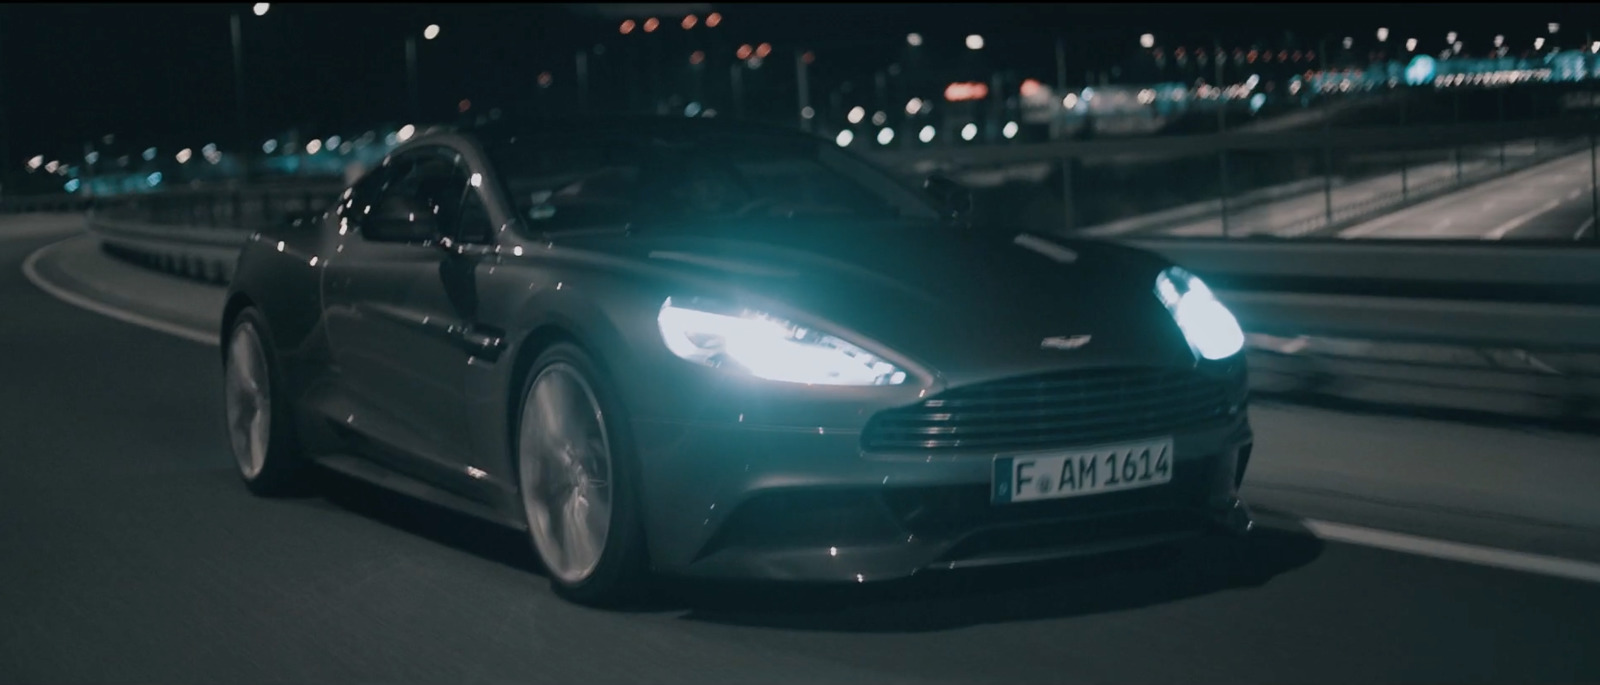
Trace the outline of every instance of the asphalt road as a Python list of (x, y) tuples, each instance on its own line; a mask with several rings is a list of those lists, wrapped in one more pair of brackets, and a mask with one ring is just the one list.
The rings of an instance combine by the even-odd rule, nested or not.
[(314, 497), (274, 501), (251, 498), (236, 481), (221, 427), (220, 366), (216, 349), (70, 307), (32, 286), (19, 271), (24, 257), (56, 237), (32, 234), (0, 241), (0, 504), (0, 683), (127, 682), (599, 682), (1457, 682), (1600, 681), (1600, 585), (1320, 540), (1294, 529), (1264, 529), (1251, 546), (1254, 582), (1222, 582), (1191, 564), (1204, 550), (1178, 556), (1148, 554), (975, 573), (933, 575), (906, 583), (838, 588), (664, 584), (651, 605), (623, 613), (573, 607), (552, 596), (521, 536), (331, 477)]
[[(1229, 212), (1227, 223), (1227, 236), (1242, 236), (1259, 234), (1289, 236), (1289, 231), (1309, 221), (1314, 221), (1326, 216), (1328, 199), (1321, 189)], [(1399, 171), (1333, 187), (1332, 200), (1334, 208), (1365, 204), (1396, 195), (1402, 190), (1402, 177)], [(1403, 182), (1411, 188), (1425, 188), (1449, 181), (1456, 175), (1456, 165), (1450, 161), (1413, 166), (1408, 169)], [(1224, 235), (1222, 218), (1214, 216), (1162, 230), (1159, 234), (1186, 237), (1218, 237)], [(1483, 161), (1469, 161), (1464, 166), (1464, 174), (1487, 169), (1491, 163)]]
[(1572, 240), (1578, 237), (1594, 240), (1595, 206), (1590, 152), (1584, 151), (1395, 212), (1341, 231), (1340, 238), (1435, 238), (1513, 240), (1521, 239)]

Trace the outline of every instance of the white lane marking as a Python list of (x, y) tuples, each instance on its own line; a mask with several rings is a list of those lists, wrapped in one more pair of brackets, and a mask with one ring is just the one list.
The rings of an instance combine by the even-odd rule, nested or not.
[(1595, 583), (1600, 583), (1600, 564), (1556, 557), (1441, 540), (1317, 520), (1304, 519), (1300, 522), (1320, 539), (1364, 546), (1466, 563)]
[(39, 274), (36, 263), (47, 254), (63, 246), (73, 238), (69, 238), (46, 246), (32, 253), (25, 261), (22, 268), (25, 277), (37, 287), (61, 301), (120, 321), (211, 346), (219, 346), (219, 336), (216, 332), (205, 331), (163, 321), (119, 309), (72, 292), (63, 287), (50, 282)]
[(1581, 225), (1574, 235), (1574, 239), (1581, 238), (1588, 230), (1594, 226), (1595, 222), (1595, 217), (1591, 216)]
[(1569, 200), (1574, 200), (1578, 198), (1585, 189), (1580, 188), (1572, 191), (1565, 197)]
[(1562, 203), (1562, 199), (1553, 199), (1531, 211), (1510, 220), (1493, 229), (1483, 237), (1487, 240), (1498, 240), (1535, 218), (1558, 207)]

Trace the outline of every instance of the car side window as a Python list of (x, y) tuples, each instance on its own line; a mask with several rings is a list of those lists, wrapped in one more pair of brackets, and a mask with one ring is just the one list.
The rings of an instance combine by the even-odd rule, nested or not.
[(371, 202), (370, 212), (361, 222), (362, 235), (367, 239), (382, 242), (422, 243), (435, 240), (447, 234), (460, 209), (467, 183), (452, 154), (440, 147), (417, 151), (393, 161), (388, 167), (389, 173), (381, 180), (380, 188)]
[(507, 181), (518, 210), (534, 231), (552, 231), (620, 225), (631, 221), (634, 212), (640, 173), (640, 160), (637, 151), (629, 145), (597, 143), (552, 145), (531, 152), (529, 165)]

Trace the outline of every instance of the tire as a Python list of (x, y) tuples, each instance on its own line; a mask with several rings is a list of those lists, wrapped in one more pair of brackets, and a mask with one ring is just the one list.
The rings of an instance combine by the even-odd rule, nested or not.
[(639, 478), (629, 425), (606, 380), (590, 357), (577, 346), (560, 342), (542, 353), (531, 366), (519, 396), (515, 440), (519, 494), (530, 540), (557, 593), (570, 601), (586, 605), (614, 606), (635, 598), (649, 576), (639, 505)]
[(227, 432), (241, 480), (252, 493), (261, 496), (281, 496), (299, 493), (305, 484), (305, 467), (294, 432), (281, 371), (271, 341), (270, 330), (257, 308), (247, 308), (239, 313), (229, 332), (224, 353), (224, 388)]

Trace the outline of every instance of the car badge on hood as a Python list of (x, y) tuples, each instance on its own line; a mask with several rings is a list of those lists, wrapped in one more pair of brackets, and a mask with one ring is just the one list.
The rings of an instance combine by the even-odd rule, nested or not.
[(1081, 348), (1091, 341), (1093, 335), (1081, 335), (1058, 337), (1047, 337), (1041, 341), (1041, 349), (1047, 349), (1069, 350)]

